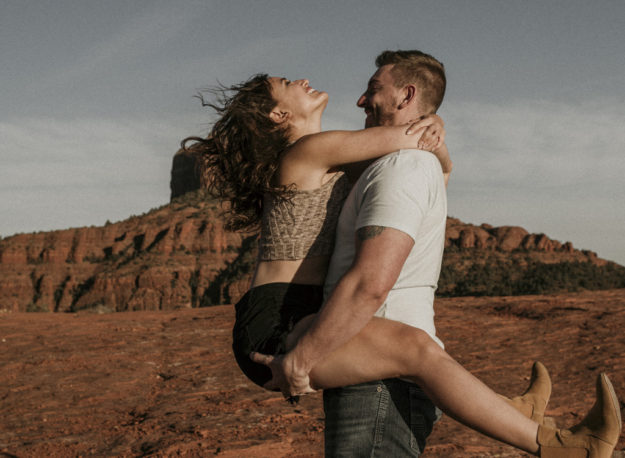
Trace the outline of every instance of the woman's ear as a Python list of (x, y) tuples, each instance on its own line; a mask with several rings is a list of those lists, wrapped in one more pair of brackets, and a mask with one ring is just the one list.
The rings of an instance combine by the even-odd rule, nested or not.
[(275, 123), (279, 125), (287, 121), (290, 117), (290, 113), (286, 111), (281, 110), (279, 107), (275, 107), (271, 112), (269, 115), (270, 119)]
[(415, 85), (409, 84), (403, 88), (401, 92), (401, 96), (398, 107), (400, 109), (405, 108), (415, 101), (415, 98), (417, 93), (417, 89)]

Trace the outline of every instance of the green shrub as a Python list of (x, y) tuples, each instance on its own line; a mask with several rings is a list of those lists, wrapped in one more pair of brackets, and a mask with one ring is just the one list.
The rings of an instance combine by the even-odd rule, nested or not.
[(41, 313), (50, 312), (50, 309), (46, 306), (42, 304), (36, 304), (32, 302), (28, 304), (26, 308), (26, 312), (31, 313)]
[(517, 259), (496, 259), (492, 257), (485, 260), (485, 263), (474, 263), (467, 269), (458, 268), (456, 264), (446, 263), (441, 270), (437, 295), (446, 297), (461, 296), (486, 296), (542, 294), (579, 291), (580, 289), (595, 290), (618, 288), (625, 288), (625, 267), (612, 263), (600, 266), (587, 262), (564, 262), (549, 264), (528, 260), (524, 268)]

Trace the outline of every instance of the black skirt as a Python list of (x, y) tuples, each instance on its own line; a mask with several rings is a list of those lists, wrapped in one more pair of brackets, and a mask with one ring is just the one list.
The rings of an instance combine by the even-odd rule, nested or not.
[(233, 331), (233, 350), (237, 363), (246, 376), (261, 387), (272, 378), (271, 370), (266, 366), (255, 363), (248, 357), (252, 351), (272, 355), (283, 354), (286, 350), (286, 339), (296, 323), (306, 316), (318, 312), (322, 304), (323, 298), (323, 287), (318, 285), (307, 285), (287, 283), (270, 283), (253, 288), (247, 292), (235, 306), (236, 314), (236, 319)]

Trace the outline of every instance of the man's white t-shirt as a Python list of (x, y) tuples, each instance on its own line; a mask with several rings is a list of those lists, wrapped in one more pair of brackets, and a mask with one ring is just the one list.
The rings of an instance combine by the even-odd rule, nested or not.
[(419, 150), (401, 150), (379, 159), (368, 167), (359, 178), (345, 201), (338, 223), (334, 250), (324, 288), (325, 298), (329, 297), (336, 284), (351, 266), (355, 256), (355, 231), (366, 226), (382, 226), (397, 229), (409, 235), (415, 243), (402, 269), (398, 279), (384, 303), (375, 315), (398, 321), (424, 330), (443, 347), (442, 342), (435, 335), (433, 301), (441, 266), (444, 243), (447, 208), (445, 184), (440, 163), (433, 154)]

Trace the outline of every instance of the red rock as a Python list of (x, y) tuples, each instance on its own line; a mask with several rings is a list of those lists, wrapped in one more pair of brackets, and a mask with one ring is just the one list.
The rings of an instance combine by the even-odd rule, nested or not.
[(497, 240), (497, 246), (500, 250), (509, 252), (517, 249), (520, 247), (523, 240), (528, 234), (526, 230), (520, 227), (512, 226), (504, 226), (492, 229)]
[(487, 231), (481, 228), (473, 228), (476, 239), (476, 243), (475, 247), (479, 249), (492, 249), (496, 247), (497, 243), (496, 239)]
[(217, 211), (214, 201), (189, 197), (189, 204), (176, 202), (138, 217), (100, 227), (81, 228), (30, 234), (21, 234), (0, 240), (0, 310), (25, 311), (28, 307), (41, 309), (62, 311), (100, 306), (116, 310), (154, 310), (196, 306), (192, 301), (190, 282), (191, 272), (201, 267), (203, 278), (198, 282), (201, 289), (196, 292), (201, 295), (220, 269), (237, 256), (236, 249), (242, 241), (242, 235), (224, 231), (222, 222), (215, 215)]
[(474, 248), (476, 245), (476, 239), (475, 232), (471, 230), (465, 230), (460, 231), (459, 240), (459, 244), (460, 248)]
[(185, 193), (199, 189), (200, 185), (200, 175), (197, 163), (198, 159), (192, 147), (187, 151), (181, 149), (174, 155), (172, 163), (172, 169), (170, 185), (171, 191), (171, 199), (184, 195)]

